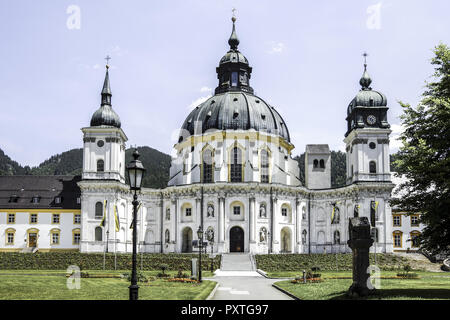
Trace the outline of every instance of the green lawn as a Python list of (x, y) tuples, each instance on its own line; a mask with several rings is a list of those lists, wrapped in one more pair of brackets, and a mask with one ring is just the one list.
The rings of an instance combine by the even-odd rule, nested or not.
[[(420, 279), (380, 279), (380, 287), (375, 295), (367, 297), (367, 299), (399, 300), (422, 299), (450, 299), (450, 274), (446, 273), (420, 272), (414, 272), (419, 274)], [(294, 284), (289, 281), (284, 281), (276, 282), (275, 284), (293, 294), (300, 299), (307, 300), (349, 299), (345, 295), (352, 282), (350, 272), (322, 272), (322, 278), (324, 281), (320, 283)], [(397, 272), (382, 272), (381, 277), (395, 276)], [(349, 277), (349, 279), (331, 279), (334, 277)], [(287, 276), (286, 271), (282, 275)]]
[[(41, 299), (58, 300), (117, 300), (128, 299), (129, 290), (128, 287), (130, 283), (124, 279), (106, 278), (81, 278), (81, 287), (78, 291), (77, 289), (69, 290), (66, 285), (67, 281), (64, 270), (2, 270), (0, 273), (0, 299), (27, 300)], [(204, 300), (208, 296), (215, 286), (216, 282), (204, 280), (201, 284), (181, 283), (168, 282), (162, 279), (158, 279), (143, 283), (139, 283), (139, 299), (164, 300)], [(109, 274), (120, 274), (124, 271), (104, 271)], [(147, 275), (155, 275), (158, 271), (143, 272)], [(101, 274), (101, 271), (97, 270), (89, 273)], [(165, 273), (176, 274), (176, 271), (168, 271)], [(209, 276), (208, 272), (205, 272), (204, 277)]]

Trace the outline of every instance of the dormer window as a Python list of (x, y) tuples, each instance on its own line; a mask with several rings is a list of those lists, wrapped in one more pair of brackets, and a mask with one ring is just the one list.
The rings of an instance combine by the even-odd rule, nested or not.
[(17, 203), (18, 202), (18, 198), (20, 198), (16, 195), (12, 195), (10, 198), (10, 202)]
[(32, 199), (32, 203), (36, 204), (40, 202), (40, 197), (38, 196), (33, 196)]
[(61, 202), (61, 197), (55, 197), (55, 201), (54, 199), (55, 203), (56, 204), (60, 204)]

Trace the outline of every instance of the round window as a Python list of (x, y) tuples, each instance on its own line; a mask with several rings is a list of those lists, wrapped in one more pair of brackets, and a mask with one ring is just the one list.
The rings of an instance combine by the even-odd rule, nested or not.
[(99, 140), (97, 143), (98, 148), (99, 147), (103, 147), (104, 143), (104, 141), (103, 140)]
[(376, 144), (373, 142), (372, 141), (369, 145), (370, 149), (375, 149), (376, 148)]

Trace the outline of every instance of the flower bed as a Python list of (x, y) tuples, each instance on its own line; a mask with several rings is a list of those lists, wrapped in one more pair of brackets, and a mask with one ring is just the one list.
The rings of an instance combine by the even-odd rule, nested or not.
[[(308, 278), (310, 279), (306, 279), (306, 283), (314, 283), (323, 282), (324, 280), (320, 278)], [(290, 281), (292, 282), (290, 283), (298, 284), (302, 284), (304, 283), (303, 279), (295, 279)]]
[(199, 281), (194, 279), (186, 278), (169, 278), (171, 279), (167, 279), (166, 281), (170, 282), (174, 282), (191, 283), (199, 283)]

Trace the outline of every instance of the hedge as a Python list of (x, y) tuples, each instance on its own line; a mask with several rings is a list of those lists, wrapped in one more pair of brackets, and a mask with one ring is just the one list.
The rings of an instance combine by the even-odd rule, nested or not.
[[(346, 254), (281, 254), (259, 255), (255, 255), (255, 257), (257, 268), (267, 272), (288, 271), (295, 271), (310, 270), (314, 267), (319, 267), (321, 271), (352, 271), (352, 256), (351, 252)], [(408, 259), (403, 257), (390, 254), (377, 254), (377, 266), (382, 270), (388, 271), (397, 270), (404, 267), (402, 266), (408, 263)], [(374, 255), (370, 253), (370, 263), (375, 265)]]
[[(103, 253), (58, 252), (34, 253), (22, 253), (0, 252), (0, 270), (14, 269), (15, 270), (25, 269), (44, 270), (65, 270), (71, 265), (76, 265), (82, 270), (102, 270), (104, 257)], [(168, 270), (191, 270), (191, 258), (198, 258), (198, 254), (180, 254), (172, 253), (164, 254), (142, 253), (142, 262), (143, 270), (161, 270), (160, 266), (165, 263), (168, 267)], [(131, 269), (132, 263), (132, 254), (117, 254), (117, 270), (126, 270)], [(113, 253), (107, 253), (105, 256), (105, 269), (111, 270), (114, 269), (114, 262), (115, 258)], [(211, 266), (211, 258), (207, 255), (202, 255), (202, 270), (210, 270)], [(220, 268), (221, 255), (216, 255), (213, 259), (214, 269)], [(137, 266), (140, 270), (141, 264), (141, 254), (137, 254)]]

